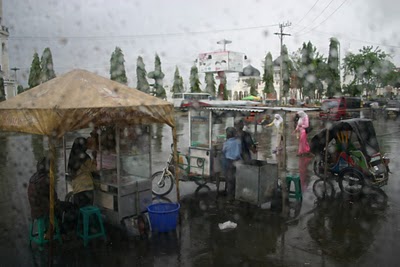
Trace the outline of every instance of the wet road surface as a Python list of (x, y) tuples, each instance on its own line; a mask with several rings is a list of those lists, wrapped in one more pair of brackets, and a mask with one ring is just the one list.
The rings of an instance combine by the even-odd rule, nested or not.
[[(54, 266), (239, 266), (375, 266), (379, 264), (383, 266), (398, 266), (400, 244), (400, 205), (398, 173), (400, 172), (400, 148), (399, 121), (374, 120), (374, 124), (382, 151), (391, 155), (391, 173), (389, 184), (382, 189), (387, 197), (387, 202), (377, 206), (365, 199), (354, 201), (341, 198), (339, 194), (333, 201), (317, 201), (312, 192), (313, 181), (317, 179), (311, 168), (312, 159), (296, 157), (297, 141), (292, 132), (291, 114), (287, 118), (287, 166), (287, 172), (300, 173), (303, 191), (303, 202), (299, 205), (292, 204), (289, 218), (282, 217), (280, 212), (253, 206), (244, 202), (228, 203), (224, 196), (217, 197), (214, 184), (199, 188), (193, 182), (181, 182), (181, 207), (178, 227), (175, 232), (159, 234), (150, 234), (147, 238), (129, 235), (117, 228), (107, 225), (108, 242), (100, 240), (93, 241), (84, 249), (82, 240), (65, 241), (62, 245), (56, 244), (53, 260)], [(0, 133), (0, 210), (2, 218), (0, 222), (0, 246), (1, 266), (47, 266), (48, 250), (41, 252), (34, 247), (30, 250), (28, 239), (28, 228), (30, 216), (29, 205), (27, 198), (27, 182), (35, 170), (36, 161), (43, 152), (42, 138), (28, 135)], [(154, 130), (153, 155), (158, 155), (153, 159), (154, 171), (163, 167), (170, 150), (169, 146), (172, 141), (169, 128), (164, 126), (155, 126)], [(259, 159), (270, 159), (274, 157), (271, 152), (274, 141), (273, 130), (264, 128), (261, 134), (257, 136), (260, 146), (258, 155)], [(186, 116), (180, 115), (178, 122), (179, 146), (183, 151), (188, 143), (186, 133)], [(237, 223), (237, 228), (220, 231), (218, 224), (229, 220)], [(63, 198), (65, 191), (63, 180), (58, 182), (59, 197)], [(313, 118), (314, 133), (323, 125)], [(63, 163), (58, 162), (58, 176), (62, 176)], [(167, 197), (172, 201), (176, 200), (175, 189)]]

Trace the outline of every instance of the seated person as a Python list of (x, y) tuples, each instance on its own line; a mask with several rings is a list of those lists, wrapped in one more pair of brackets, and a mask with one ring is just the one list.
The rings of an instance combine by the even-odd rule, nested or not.
[(96, 160), (97, 153), (94, 151), (92, 152), (93, 160), (87, 153), (87, 139), (81, 137), (77, 137), (74, 142), (70, 154), (68, 162), (68, 170), (72, 180), (72, 185), (74, 196), (74, 203), (80, 208), (89, 205), (93, 205), (94, 193), (93, 172), (96, 172), (97, 165)]
[[(28, 197), (30, 205), (31, 211), (31, 216), (32, 220), (37, 219), (41, 217), (48, 217), (49, 215), (50, 200), (49, 199), (50, 196), (49, 191), (49, 185), (50, 181), (49, 176), (49, 169), (50, 165), (49, 160), (44, 156), (36, 165), (37, 170), (29, 180), (28, 189)], [(55, 199), (57, 199), (57, 195), (55, 191), (54, 193)]]

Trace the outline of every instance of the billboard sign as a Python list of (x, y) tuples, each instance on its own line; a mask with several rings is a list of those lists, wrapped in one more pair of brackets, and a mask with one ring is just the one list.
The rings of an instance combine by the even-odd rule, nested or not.
[(205, 73), (210, 72), (215, 73), (220, 71), (231, 72), (243, 72), (243, 67), (244, 55), (243, 53), (228, 51), (220, 51), (218, 52), (214, 52), (202, 53), (198, 55), (199, 72)]

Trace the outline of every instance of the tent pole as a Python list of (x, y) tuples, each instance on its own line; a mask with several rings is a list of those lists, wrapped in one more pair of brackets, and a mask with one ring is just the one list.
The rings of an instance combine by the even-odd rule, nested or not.
[(179, 183), (179, 179), (180, 171), (178, 165), (177, 145), (177, 136), (176, 127), (175, 124), (172, 128), (173, 142), (173, 154), (174, 162), (175, 176), (175, 180), (177, 197), (177, 201), (179, 204), (180, 200), (180, 196)]
[(53, 243), (53, 230), (55, 229), (54, 224), (54, 205), (55, 201), (54, 197), (55, 187), (55, 183), (54, 170), (55, 166), (54, 161), (56, 157), (55, 156), (55, 147), (53, 138), (50, 136), (48, 136), (50, 153), (50, 157), (49, 184), (49, 221), (50, 222), (49, 227), (49, 260), (48, 262), (50, 267), (52, 265)]
[[(287, 215), (287, 201), (288, 193), (289, 189), (287, 189), (286, 178), (286, 137), (285, 130), (286, 132), (285, 125), (287, 117), (286, 111), (285, 110), (283, 114), (282, 131), (282, 135), (284, 136), (283, 141), (283, 146), (282, 153), (280, 156), (280, 165), (278, 162), (278, 178), (279, 176), (281, 182), (282, 202), (282, 215), (285, 216)], [(279, 153), (278, 151), (277, 154)]]

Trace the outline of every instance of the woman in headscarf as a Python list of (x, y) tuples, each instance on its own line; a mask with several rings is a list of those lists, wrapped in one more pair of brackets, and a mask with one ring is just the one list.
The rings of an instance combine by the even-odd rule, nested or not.
[(274, 150), (273, 149), (273, 153), (277, 153), (275, 152), (282, 150), (283, 142), (283, 137), (284, 139), (283, 132), (283, 119), (279, 114), (275, 114), (274, 116), (274, 120), (269, 124), (265, 126), (270, 127), (274, 125), (276, 129), (276, 146)]
[(296, 128), (294, 132), (299, 132), (299, 142), (298, 155), (301, 156), (308, 154), (310, 152), (310, 148), (309, 144), (307, 140), (307, 135), (306, 130), (309, 126), (309, 119), (307, 114), (303, 111), (298, 111), (297, 114), (299, 115), (299, 119)]
[(79, 207), (81, 207), (89, 205), (93, 205), (94, 193), (94, 188), (92, 172), (96, 171), (96, 154), (94, 150), (93, 157), (93, 161), (87, 153), (87, 139), (81, 137), (77, 137), (74, 142), (70, 154), (68, 164), (68, 169), (72, 179), (72, 186), (74, 195), (73, 199), (75, 204)]

